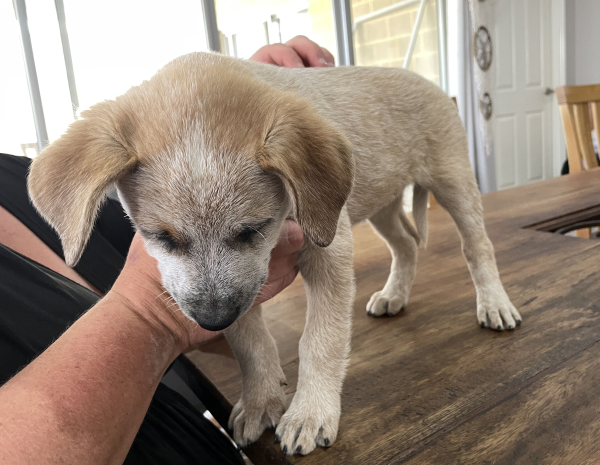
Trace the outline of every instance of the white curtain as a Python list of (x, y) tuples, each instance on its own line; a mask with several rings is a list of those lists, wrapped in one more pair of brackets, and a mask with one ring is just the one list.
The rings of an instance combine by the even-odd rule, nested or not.
[[(483, 118), (479, 109), (479, 94), (486, 91), (483, 71), (478, 69), (473, 57), (472, 48), (472, 41), (474, 30), (468, 0), (448, 0), (448, 45), (449, 67), (449, 92), (451, 96), (456, 96), (460, 115), (467, 134), (470, 160), (482, 193), (496, 191), (496, 178), (493, 141), (492, 134)], [(490, 31), (490, 25), (486, 25)]]

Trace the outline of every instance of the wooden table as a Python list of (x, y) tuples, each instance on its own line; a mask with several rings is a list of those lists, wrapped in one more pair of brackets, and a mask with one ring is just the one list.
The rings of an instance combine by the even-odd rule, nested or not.
[[(269, 430), (248, 452), (254, 463), (353, 464), (407, 463), (412, 464), (600, 464), (600, 245), (600, 241), (566, 237), (523, 227), (600, 204), (600, 169), (486, 195), (483, 199), (488, 232), (495, 247), (501, 278), (509, 295), (525, 320), (515, 331), (498, 333), (478, 327), (475, 314), (475, 291), (461, 253), (459, 237), (448, 214), (439, 207), (430, 209), (430, 237), (427, 249), (420, 251), (417, 274), (407, 309), (395, 317), (375, 319), (366, 315), (365, 306), (371, 294), (385, 285), (391, 259), (385, 245), (365, 223), (355, 227), (357, 294), (355, 306), (351, 361), (344, 386), (339, 437), (333, 447), (317, 450), (307, 456), (283, 457)], [(277, 341), (290, 397), (296, 388), (298, 362), (298, 343), (304, 325), (305, 297), (301, 279), (265, 307), (267, 323)], [(222, 407), (237, 401), (241, 391), (240, 371), (223, 337), (187, 355), (225, 396)]]

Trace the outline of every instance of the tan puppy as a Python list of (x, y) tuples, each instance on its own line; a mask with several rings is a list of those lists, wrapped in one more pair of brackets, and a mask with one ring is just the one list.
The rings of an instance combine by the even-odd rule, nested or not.
[[(341, 409), (340, 396), (350, 348), (352, 307), (354, 294), (352, 225), (367, 219), (388, 244), (393, 258), (389, 282), (368, 301), (367, 312), (375, 316), (396, 314), (407, 302), (415, 271), (418, 242), (427, 240), (426, 203), (430, 190), (456, 222), (477, 293), (477, 317), (480, 325), (498, 330), (514, 328), (522, 320), (501, 285), (492, 246), (485, 232), (479, 193), (469, 163), (464, 131), (454, 104), (439, 88), (413, 73), (399, 69), (337, 68), (287, 69), (233, 59), (214, 54), (193, 53), (173, 61), (152, 78), (113, 101), (100, 102), (72, 124), (65, 135), (45, 149), (33, 163), (28, 183), (33, 204), (60, 234), (68, 265), (76, 264), (87, 241), (106, 189), (115, 183), (124, 206), (158, 264), (165, 286), (187, 316), (210, 330), (224, 329), (243, 373), (243, 392), (229, 419), (236, 441), (242, 445), (256, 440), (268, 426), (274, 426), (284, 452), (308, 454), (317, 446), (328, 446), (335, 442)], [(299, 379), (296, 394), (284, 415), (283, 375), (275, 343), (265, 327), (259, 307), (249, 308), (267, 276), (270, 252), (276, 243), (282, 223), (288, 215), (296, 219), (308, 239), (297, 258), (306, 286), (308, 305), (305, 331), (300, 341)], [(403, 189), (413, 182), (415, 229), (402, 210)]]

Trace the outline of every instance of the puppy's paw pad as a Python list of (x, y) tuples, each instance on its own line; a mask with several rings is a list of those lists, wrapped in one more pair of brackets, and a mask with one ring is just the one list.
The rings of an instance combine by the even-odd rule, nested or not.
[(402, 294), (391, 294), (380, 291), (373, 294), (366, 307), (368, 316), (392, 316), (398, 313), (405, 306), (406, 300)]
[(275, 427), (279, 422), (285, 410), (284, 401), (283, 390), (280, 396), (273, 396), (261, 402), (254, 401), (246, 404), (241, 398), (233, 409), (229, 419), (229, 428), (233, 430), (233, 440), (241, 447), (245, 447), (256, 441), (266, 429)]
[(282, 418), (276, 430), (276, 438), (278, 438), (281, 444), (281, 448), (284, 454), (289, 455), (297, 454), (306, 455), (313, 451), (317, 446), (328, 447), (333, 444), (337, 436), (337, 431), (339, 419), (339, 415), (326, 418), (318, 412), (318, 408), (313, 409), (309, 412), (302, 413), (300, 409), (291, 411), (292, 406)]

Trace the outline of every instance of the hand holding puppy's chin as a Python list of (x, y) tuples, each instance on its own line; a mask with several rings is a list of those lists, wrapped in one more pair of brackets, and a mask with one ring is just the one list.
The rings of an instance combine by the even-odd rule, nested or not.
[(124, 302), (125, 306), (139, 317), (141, 324), (147, 326), (155, 337), (163, 339), (177, 355), (192, 345), (204, 342), (216, 336), (220, 332), (213, 332), (204, 329), (184, 315), (170, 295), (163, 287), (155, 259), (146, 252), (143, 241), (137, 233), (132, 242), (125, 265), (113, 287), (107, 296), (112, 295)]

